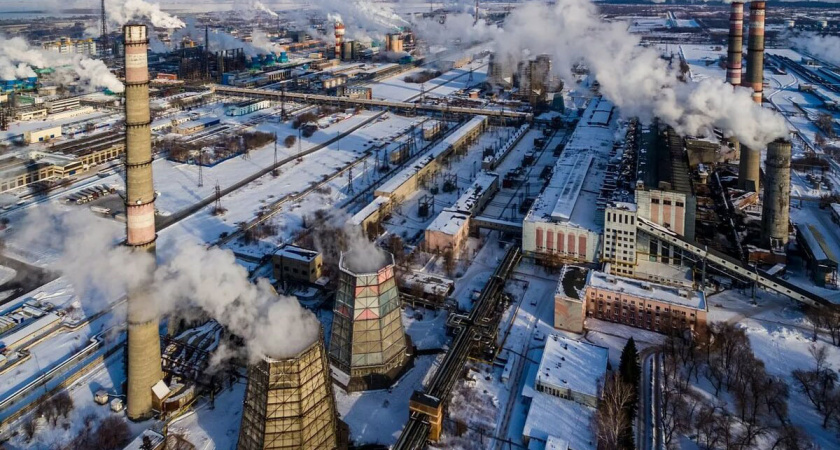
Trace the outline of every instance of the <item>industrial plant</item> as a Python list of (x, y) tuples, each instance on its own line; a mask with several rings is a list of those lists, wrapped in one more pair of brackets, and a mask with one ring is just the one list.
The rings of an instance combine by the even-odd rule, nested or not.
[(840, 352), (840, 11), (830, 3), (631, 4), (609, 1), (430, 3), (240, 1), (183, 3), (99, 0), (72, 7), (34, 0), (29, 5), (0, 5), (0, 440), (0, 449), (23, 449), (465, 449), (811, 449), (840, 447), (840, 388), (835, 384)]

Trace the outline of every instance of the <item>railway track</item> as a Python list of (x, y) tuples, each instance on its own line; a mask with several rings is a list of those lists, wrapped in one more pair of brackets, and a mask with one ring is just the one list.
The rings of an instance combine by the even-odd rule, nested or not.
[[(512, 242), (504, 257), (483, 289), (470, 314), (453, 323), (456, 335), (444, 359), (424, 392), (416, 391), (415, 395), (431, 397), (445, 404), (457, 380), (467, 361), (468, 356), (474, 345), (478, 340), (502, 294), (506, 281), (521, 257), (521, 250), (518, 242)], [(407, 423), (393, 449), (398, 450), (420, 449), (424, 446), (428, 437), (430, 426), (425, 415), (417, 412), (411, 412)]]

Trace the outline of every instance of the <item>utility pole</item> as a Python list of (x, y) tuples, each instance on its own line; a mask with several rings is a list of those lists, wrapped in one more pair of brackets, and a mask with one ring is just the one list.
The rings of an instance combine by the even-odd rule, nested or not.
[(198, 164), (198, 187), (203, 187), (203, 166), (202, 162), (203, 151), (199, 149)]
[(348, 193), (350, 194), (354, 194), (353, 181), (353, 177), (352, 166), (351, 166), (348, 171)]

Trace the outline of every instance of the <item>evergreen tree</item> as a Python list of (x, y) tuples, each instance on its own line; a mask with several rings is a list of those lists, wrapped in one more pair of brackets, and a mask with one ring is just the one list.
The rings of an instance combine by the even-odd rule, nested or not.
[(621, 438), (621, 445), (624, 450), (631, 450), (635, 448), (634, 438), (632, 430), (632, 422), (635, 419), (639, 396), (639, 388), (641, 380), (641, 370), (638, 351), (637, 351), (634, 339), (631, 337), (623, 349), (620, 360), (619, 369), (620, 376), (623, 382), (629, 385), (632, 389), (632, 395), (631, 400), (627, 406), (627, 416), (631, 426), (627, 427)]

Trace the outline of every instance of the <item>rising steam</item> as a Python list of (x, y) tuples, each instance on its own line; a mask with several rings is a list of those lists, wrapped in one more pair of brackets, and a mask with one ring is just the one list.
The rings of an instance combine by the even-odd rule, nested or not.
[(273, 17), (278, 17), (278, 14), (272, 10), (260, 1), (258, 0), (235, 0), (232, 6), (234, 11), (240, 11), (238, 12), (246, 11), (263, 12)]
[(313, 314), (300, 306), (295, 298), (278, 295), (265, 279), (254, 284), (249, 281), (247, 271), (236, 263), (232, 252), (215, 248), (208, 249), (193, 242), (166, 249), (156, 270), (151, 255), (141, 252), (132, 252), (119, 244), (124, 233), (110, 221), (96, 218), (86, 211), (74, 210), (63, 212), (39, 208), (27, 216), (16, 230), (20, 230), (13, 238), (16, 245), (36, 248), (47, 245), (51, 253), (60, 255), (48, 265), (58, 271), (72, 283), (84, 307), (100, 310), (132, 288), (143, 287), (148, 290), (146, 309), (162, 314), (197, 307), (226, 327), (232, 333), (243, 339), (252, 363), (264, 355), (276, 358), (294, 357), (319, 338), (320, 324)]
[(149, 3), (143, 0), (106, 0), (106, 11), (108, 20), (112, 23), (119, 25), (124, 25), (130, 21), (139, 20), (149, 20), (154, 27), (173, 29), (180, 28), (184, 26), (184, 22), (172, 15), (162, 11), (159, 4), (155, 4)]
[[(481, 28), (467, 27), (461, 34), (464, 40), (489, 35), (500, 58), (515, 63), (529, 56), (545, 53), (552, 57), (552, 70), (569, 84), (575, 83), (569, 78), (573, 65), (583, 62), (601, 85), (601, 92), (618, 106), (625, 116), (638, 116), (645, 121), (657, 116), (683, 134), (698, 134), (714, 127), (736, 137), (747, 145), (758, 148), (777, 138), (787, 136), (788, 130), (782, 117), (753, 103), (748, 89), (731, 87), (722, 80), (705, 80), (699, 83), (682, 83), (677, 79), (678, 69), (670, 67), (654, 50), (639, 46), (640, 38), (627, 32), (625, 22), (608, 23), (601, 20), (595, 5), (588, 0), (558, 0), (554, 6), (532, 3), (526, 4), (512, 12), (505, 22), (503, 31), (494, 33), (485, 26)], [(450, 34), (459, 30), (449, 26)]]
[(345, 24), (347, 38), (362, 41), (368, 41), (373, 37), (381, 38), (385, 33), (394, 31), (399, 27), (407, 25), (406, 21), (394, 12), (392, 8), (386, 4), (373, 2), (369, 0), (312, 0), (311, 5), (327, 14), (329, 21), (339, 21)]
[(821, 36), (814, 33), (806, 33), (794, 36), (790, 39), (794, 46), (807, 52), (832, 64), (840, 65), (840, 37), (827, 35)]
[(95, 89), (106, 88), (114, 92), (122, 92), (124, 88), (123, 84), (113, 75), (102, 61), (80, 55), (62, 54), (30, 46), (23, 38), (17, 37), (6, 39), (0, 35), (0, 41), (4, 41), (0, 48), (0, 79), (6, 80), (27, 78), (37, 76), (33, 68), (46, 68), (51, 67), (56, 70), (54, 77), (57, 81), (67, 84), (73, 77), (67, 75), (74, 74), (79, 78), (81, 82)]

